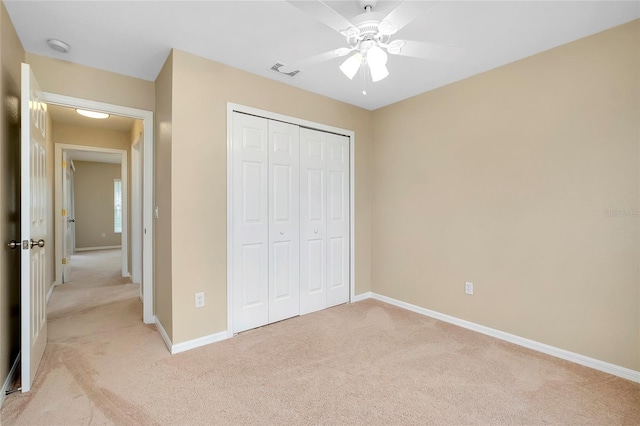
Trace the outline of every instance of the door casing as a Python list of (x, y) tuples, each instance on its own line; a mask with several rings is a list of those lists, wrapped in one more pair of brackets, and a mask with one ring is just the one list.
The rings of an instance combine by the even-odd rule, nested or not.
[(356, 248), (355, 239), (355, 132), (350, 130), (340, 128), (263, 110), (234, 103), (228, 102), (227, 107), (227, 336), (232, 337), (234, 333), (233, 322), (233, 296), (232, 292), (233, 272), (232, 254), (233, 228), (231, 219), (233, 215), (233, 189), (232, 180), (233, 176), (232, 163), (232, 141), (233, 129), (232, 125), (233, 111), (257, 116), (272, 120), (280, 121), (317, 130), (343, 135), (349, 137), (349, 153), (350, 157), (349, 170), (349, 192), (349, 222), (350, 246), (349, 251), (350, 273), (349, 281), (350, 293), (350, 302), (354, 302), (355, 292), (355, 252)]
[[(128, 107), (46, 92), (43, 92), (43, 99), (45, 103), (74, 108), (80, 108), (92, 110), (143, 120), (143, 159), (143, 177), (144, 187), (142, 205), (143, 227), (142, 246), (143, 250), (142, 263), (143, 322), (149, 324), (155, 323), (153, 303), (154, 299), (153, 254), (153, 216), (154, 182), (153, 156), (154, 150), (154, 116), (152, 111)], [(60, 221), (56, 220), (56, 241), (62, 233), (59, 233)], [(56, 272), (56, 283), (59, 277)], [(136, 167), (135, 162), (131, 167)], [(133, 203), (140, 200), (132, 200)]]
[[(63, 226), (64, 220), (61, 216), (62, 202), (63, 195), (61, 197), (63, 183), (61, 163), (63, 159), (63, 152), (68, 150), (77, 151), (84, 151), (108, 153), (121, 155), (121, 173), (120, 178), (122, 182), (123, 208), (122, 235), (122, 254), (121, 269), (123, 277), (128, 277), (130, 274), (128, 263), (130, 256), (128, 249), (128, 241), (131, 236), (128, 224), (128, 213), (129, 209), (128, 202), (128, 183), (129, 179), (128, 174), (128, 154), (126, 150), (66, 144), (62, 143), (55, 143), (55, 216), (56, 220), (55, 235), (55, 247), (56, 259), (60, 259), (64, 257), (62, 239), (65, 238)], [(55, 261), (55, 283), (59, 284), (63, 283), (62, 268), (61, 262)], [(132, 198), (132, 203), (139, 201)]]

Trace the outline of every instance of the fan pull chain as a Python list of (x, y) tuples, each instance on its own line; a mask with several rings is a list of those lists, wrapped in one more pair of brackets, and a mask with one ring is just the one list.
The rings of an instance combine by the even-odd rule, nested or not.
[(367, 77), (367, 73), (366, 69), (368, 69), (368, 67), (361, 67), (362, 71), (361, 76), (362, 77), (363, 87), (362, 94), (366, 96), (367, 95), (366, 88)]

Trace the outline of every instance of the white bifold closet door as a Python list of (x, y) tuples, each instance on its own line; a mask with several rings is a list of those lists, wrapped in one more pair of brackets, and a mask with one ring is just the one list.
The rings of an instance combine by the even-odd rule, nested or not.
[(298, 126), (234, 112), (232, 141), (233, 157), (233, 246), (233, 287), (232, 298), (234, 331), (239, 332), (291, 317), (299, 315), (299, 131)]
[(232, 241), (231, 245), (232, 265), (231, 303), (234, 332), (239, 332), (291, 317), (349, 302), (349, 138), (268, 119), (234, 112), (232, 127)]
[(350, 249), (349, 214), (349, 137), (305, 128), (300, 128), (300, 166), (301, 182), (300, 205), (301, 230), (300, 269), (301, 276), (300, 315), (349, 302), (349, 255)]

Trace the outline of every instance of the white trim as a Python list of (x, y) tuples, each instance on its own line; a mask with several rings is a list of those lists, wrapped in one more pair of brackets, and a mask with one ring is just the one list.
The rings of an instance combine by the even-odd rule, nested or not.
[(371, 292), (365, 292), (353, 297), (351, 303), (354, 303), (362, 301), (373, 297)]
[(172, 347), (173, 345), (166, 331), (158, 318), (154, 316), (154, 322), (169, 352), (171, 352)]
[(49, 289), (47, 293), (46, 300), (46, 304), (48, 304), (53, 292), (54, 288), (56, 285), (55, 281), (54, 283), (51, 284)]
[(424, 308), (405, 302), (371, 292), (370, 297), (376, 300), (458, 326), (530, 349), (572, 362), (610, 374), (635, 382), (640, 383), (640, 372), (583, 355), (522, 337), (451, 316)]
[(217, 333), (184, 342), (178, 344), (174, 344), (171, 349), (171, 353), (174, 354), (180, 353), (189, 350), (228, 339), (228, 335), (227, 331)]
[[(129, 256), (127, 243), (129, 234), (128, 217), (128, 154), (126, 150), (59, 143), (55, 143), (55, 208), (56, 210), (54, 215), (56, 219), (54, 228), (55, 238), (55, 250), (56, 254), (55, 259), (61, 259), (63, 256), (62, 249), (63, 229), (62, 224), (63, 220), (61, 215), (62, 205), (62, 170), (60, 166), (63, 159), (63, 152), (68, 150), (94, 152), (100, 152), (118, 154), (121, 156), (121, 174), (120, 179), (122, 183), (122, 195), (123, 199), (122, 224), (121, 240), (126, 243), (121, 246), (117, 246), (122, 248), (121, 273), (123, 277), (129, 276), (128, 265)], [(56, 280), (62, 282), (62, 268), (61, 263), (55, 261), (56, 271)], [(76, 251), (90, 250), (99, 248), (86, 247), (80, 250), (76, 247)], [(105, 247), (116, 247), (114, 246), (102, 246)]]
[[(144, 300), (143, 309), (143, 322), (149, 324), (154, 323), (153, 306), (154, 295), (153, 262), (153, 234), (154, 166), (154, 113), (151, 111), (111, 104), (46, 92), (42, 92), (43, 102), (65, 106), (83, 108), (143, 120), (143, 183), (144, 187), (142, 204), (143, 218), (143, 244), (142, 277), (143, 296)], [(60, 282), (59, 278), (55, 279)]]
[(253, 115), (265, 118), (289, 123), (300, 126), (342, 135), (350, 137), (350, 165), (349, 169), (350, 179), (350, 293), (350, 302), (354, 300), (355, 284), (355, 132), (353, 131), (306, 120), (228, 102), (227, 107), (227, 332), (227, 337), (233, 337), (232, 288), (232, 243), (233, 239), (232, 214), (232, 144), (232, 119), (234, 111)]
[(2, 387), (0, 391), (0, 407), (1, 409), (6, 397), (6, 393), (9, 389), (10, 384), (18, 366), (21, 358), (21, 352), (19, 352), (10, 369)]
[[(132, 201), (131, 206), (131, 211), (132, 215), (130, 232), (131, 250), (130, 256), (132, 265), (131, 272), (132, 281), (136, 283), (141, 283), (142, 271), (142, 203), (134, 200), (141, 200), (143, 183), (141, 177), (143, 168), (142, 161), (142, 134), (139, 134), (136, 140), (131, 146), (131, 192), (130, 196)], [(140, 294), (142, 297), (142, 286), (140, 286)]]
[(183, 352), (203, 346), (225, 340), (230, 337), (226, 331), (221, 332), (202, 337), (177, 344), (173, 344), (167, 334), (166, 331), (157, 317), (154, 317), (156, 326), (167, 348), (172, 355)]
[(105, 250), (114, 249), (118, 249), (122, 248), (122, 245), (114, 245), (112, 246), (106, 246), (88, 247), (78, 248), (77, 246), (76, 251), (79, 252), (86, 251)]

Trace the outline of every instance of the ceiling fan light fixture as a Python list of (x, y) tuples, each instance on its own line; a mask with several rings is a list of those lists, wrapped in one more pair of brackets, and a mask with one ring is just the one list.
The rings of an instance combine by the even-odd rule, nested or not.
[(385, 64), (381, 64), (379, 63), (377, 64), (369, 64), (369, 65), (372, 81), (375, 82), (379, 81), (385, 78), (389, 75), (389, 72)]
[(367, 63), (371, 66), (383, 65), (383, 66), (387, 63), (388, 57), (386, 53), (377, 45), (370, 48), (367, 52)]
[(81, 115), (89, 118), (98, 119), (104, 119), (109, 118), (110, 114), (94, 111), (80, 109), (76, 109), (76, 112)]
[(360, 52), (356, 52), (356, 53), (343, 62), (343, 64), (339, 67), (342, 72), (346, 76), (350, 79), (352, 79), (358, 71), (362, 63), (363, 58)]

